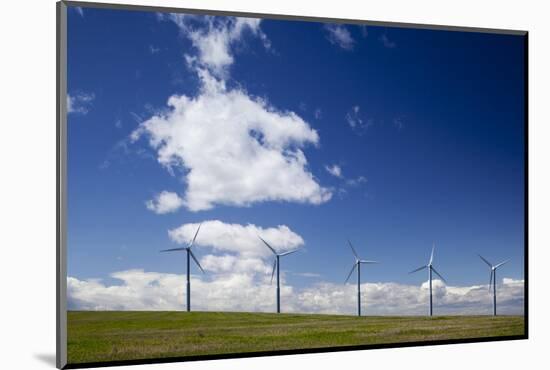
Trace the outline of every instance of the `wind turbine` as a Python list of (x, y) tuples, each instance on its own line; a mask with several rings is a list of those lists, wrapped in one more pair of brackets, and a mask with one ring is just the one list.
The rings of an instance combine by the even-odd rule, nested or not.
[(427, 268), (428, 270), (429, 282), (429, 293), (430, 291), (429, 298), (429, 316), (433, 316), (433, 312), (432, 285), (432, 272), (433, 272), (437, 275), (446, 283), (447, 283), (445, 279), (441, 276), (433, 266), (433, 259), (434, 255), (435, 243), (432, 248), (432, 250), (430, 258), (428, 264), (420, 267), (408, 273), (410, 274)]
[(189, 312), (191, 308), (191, 301), (190, 278), (190, 255), (203, 273), (204, 271), (191, 249), (196, 239), (202, 224), (199, 224), (196, 232), (192, 240), (187, 247), (176, 248), (170, 249), (162, 250), (159, 252), (185, 251), (186, 251), (187, 255), (187, 293), (186, 297), (187, 301), (187, 311)]
[(268, 247), (275, 256), (272, 274), (271, 279), (272, 284), (274, 275), (276, 268), (277, 272), (277, 288), (276, 292), (277, 304), (277, 313), (280, 313), (280, 267), (279, 269), (280, 263), (280, 257), (282, 257), (293, 253), (297, 251), (298, 249), (293, 250), (281, 253), (277, 253), (274, 248), (263, 239), (259, 236), (258, 236), (263, 243)]
[(478, 255), (490, 268), (491, 269), (489, 285), (489, 293), (491, 289), (491, 283), (493, 286), (493, 316), (496, 316), (496, 272), (497, 268), (498, 268), (507, 263), (510, 260), (506, 260), (494, 266), (488, 261), (485, 258), (478, 254)]
[(351, 242), (351, 241), (347, 240), (355, 257), (355, 262), (353, 266), (346, 279), (345, 284), (348, 281), (356, 267), (357, 267), (357, 298), (358, 312), (358, 316), (361, 316), (361, 306), (360, 285), (360, 281), (361, 275), (360, 268), (361, 264), (371, 264), (378, 263), (377, 261), (373, 261), (365, 260), (360, 259)]

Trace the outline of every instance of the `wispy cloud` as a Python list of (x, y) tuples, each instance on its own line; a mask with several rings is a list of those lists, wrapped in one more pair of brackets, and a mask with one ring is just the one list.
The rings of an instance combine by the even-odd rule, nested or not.
[(161, 49), (152, 45), (149, 45), (149, 50), (151, 54), (155, 54), (159, 53), (160, 50)]
[(367, 182), (367, 178), (364, 176), (353, 177), (351, 178), (344, 176), (342, 169), (342, 167), (336, 164), (330, 165), (325, 165), (325, 170), (333, 176), (341, 180), (341, 185), (335, 189), (335, 193), (339, 195), (341, 199), (347, 195), (350, 188), (356, 188), (363, 184)]
[(363, 176), (358, 176), (360, 177), (346, 179), (346, 184), (352, 187), (356, 187), (362, 184), (367, 182), (367, 178)]
[(228, 74), (228, 69), (234, 62), (233, 49), (247, 33), (261, 40), (265, 48), (269, 49), (271, 45), (270, 41), (260, 28), (261, 20), (256, 18), (226, 17), (204, 16), (172, 13), (168, 14), (158, 13), (158, 19), (162, 21), (166, 20), (171, 21), (177, 25), (182, 35), (190, 40), (198, 53), (194, 56), (186, 53), (186, 59), (189, 65), (208, 69), (211, 73), (220, 78), (227, 78)]
[(348, 192), (348, 188), (354, 188), (359, 186), (367, 182), (367, 178), (363, 176), (359, 176), (355, 178), (349, 178), (344, 175), (341, 166), (335, 164), (331, 165), (325, 165), (325, 169), (328, 173), (342, 181), (342, 185), (336, 189), (336, 193), (342, 197), (344, 197)]
[(314, 112), (314, 116), (317, 120), (321, 119), (323, 114), (322, 115), (322, 111), (321, 108), (316, 108)]
[(404, 126), (402, 118), (398, 117), (397, 117), (393, 119), (393, 124), (399, 131), (403, 129)]
[(379, 39), (385, 48), (394, 48), (398, 45), (393, 41), (391, 41), (388, 37), (386, 33), (385, 33), (381, 35)]
[(324, 27), (326, 34), (327, 40), (334, 45), (336, 45), (345, 50), (351, 51), (354, 47), (355, 41), (346, 27), (346, 26), (338, 24), (325, 24)]
[(347, 112), (346, 117), (346, 121), (353, 131), (360, 135), (362, 135), (373, 123), (372, 119), (364, 119), (361, 114), (359, 105), (355, 105)]
[(326, 165), (325, 168), (327, 172), (336, 177), (341, 178), (342, 176), (342, 172), (341, 167), (335, 164), (333, 165)]
[(368, 35), (368, 30), (366, 25), (360, 25), (359, 28), (361, 32), (361, 34), (365, 39)]
[(95, 98), (95, 94), (82, 92), (78, 92), (72, 95), (67, 93), (67, 113), (73, 113), (77, 114), (86, 115), (89, 111), (91, 109), (92, 103)]

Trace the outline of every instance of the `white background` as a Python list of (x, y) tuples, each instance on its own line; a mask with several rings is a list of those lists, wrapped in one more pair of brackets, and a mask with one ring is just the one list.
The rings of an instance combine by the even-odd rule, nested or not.
[[(0, 330), (1, 346), (0, 367), (11, 369), (30, 369), (53, 368), (55, 355), (55, 125), (55, 0), (50, 0), (3, 1), (1, 14), (1, 57), (0, 144), (1, 202), (0, 245), (1, 303)], [(530, 298), (530, 340), (519, 341), (347, 352), (170, 364), (135, 366), (131, 369), (275, 369), (300, 367), (335, 368), (346, 366), (423, 369), (432, 365), (434, 369), (454, 369), (491, 367), (496, 369), (547, 368), (549, 343), (548, 268), (544, 263), (550, 261), (547, 212), (549, 204), (550, 177), (548, 173), (550, 154), (547, 143), (549, 119), (550, 22), (543, 1), (430, 1), (426, 0), (400, 1), (389, 0), (372, 2), (352, 0), (301, 2), (294, 0), (251, 1), (247, 0), (216, 1), (212, 0), (193, 1), (127, 0), (135, 4), (256, 12), (479, 27), (520, 29), (530, 31), (529, 71), (530, 155), (530, 228), (529, 276)]]

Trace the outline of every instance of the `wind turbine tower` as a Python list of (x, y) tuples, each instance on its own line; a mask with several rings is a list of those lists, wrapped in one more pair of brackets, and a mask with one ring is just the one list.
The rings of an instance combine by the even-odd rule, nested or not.
[(185, 251), (186, 251), (187, 257), (186, 263), (187, 267), (187, 292), (186, 296), (187, 304), (187, 311), (189, 312), (191, 309), (191, 297), (190, 274), (190, 256), (204, 274), (204, 271), (191, 249), (196, 239), (201, 227), (200, 223), (192, 240), (187, 247), (176, 248), (170, 249), (162, 250), (159, 252)]
[(274, 248), (262, 238), (258, 236), (261, 241), (271, 250), (275, 257), (274, 262), (271, 279), (272, 284), (274, 275), (276, 269), (277, 273), (277, 282), (276, 297), (277, 309), (277, 313), (280, 313), (280, 257), (282, 257), (293, 253), (297, 251), (298, 249), (293, 250), (281, 253), (276, 252)]
[(355, 262), (353, 266), (346, 279), (345, 284), (349, 279), (356, 267), (357, 269), (357, 304), (358, 316), (361, 316), (361, 293), (360, 289), (361, 275), (361, 264), (370, 264), (379, 263), (376, 261), (364, 260), (360, 259), (358, 255), (351, 242), (351, 241), (347, 240), (355, 257)]
[(491, 289), (491, 285), (492, 283), (493, 291), (493, 316), (497, 316), (496, 309), (496, 304), (497, 306), (496, 297), (496, 270), (500, 267), (510, 261), (508, 260), (504, 261), (496, 265), (492, 265), (490, 262), (480, 255), (478, 253), (478, 255), (490, 268), (491, 269), (489, 285), (489, 292)]
[(447, 283), (445, 279), (441, 276), (433, 266), (433, 259), (434, 257), (435, 243), (432, 248), (432, 250), (428, 264), (427, 264), (416, 269), (408, 273), (410, 274), (424, 269), (428, 269), (429, 289), (429, 316), (433, 316), (433, 309), (432, 286), (432, 272), (434, 273), (446, 283)]

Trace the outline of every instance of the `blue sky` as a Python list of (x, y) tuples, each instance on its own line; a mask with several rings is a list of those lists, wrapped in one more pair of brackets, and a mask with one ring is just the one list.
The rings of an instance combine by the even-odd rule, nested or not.
[[(290, 230), (281, 234), (281, 246), (301, 246), (302, 251), (282, 260), (285, 284), (293, 289), (288, 297), (328, 286), (337, 291), (341, 287), (354, 259), (345, 241), (350, 238), (362, 257), (383, 262), (362, 271), (364, 282), (419, 288), (426, 279), (425, 273), (406, 274), (427, 261), (433, 241), (436, 245), (435, 266), (453, 288), (487, 285), (489, 272), (476, 253), (495, 263), (511, 258), (498, 275), (517, 282), (523, 280), (524, 190), (524, 40), (521, 36), (268, 20), (239, 23), (232, 18), (178, 17), (145, 12), (70, 8), (68, 17), (68, 275), (80, 284), (93, 284), (97, 297), (70, 288), (82, 307), (93, 308), (102, 288), (134, 282), (113, 275), (125, 272), (183, 275), (185, 271), (184, 256), (159, 254), (158, 250), (178, 246), (168, 232), (186, 224), (184, 237), (195, 223), (214, 219), (225, 225), (254, 225), (265, 229), (285, 225)], [(205, 287), (243, 275), (253, 289), (271, 292), (261, 276), (270, 276), (270, 254), (239, 250), (239, 245), (226, 246), (205, 230), (196, 252), (202, 262), (214, 257), (234, 256), (267, 266), (268, 273), (212, 270), (203, 277), (194, 272)], [(223, 137), (237, 146), (257, 139), (263, 154), (248, 158), (239, 150), (227, 159), (216, 149)], [(523, 283), (510, 298), (509, 312), (522, 310)], [(173, 194), (171, 212), (159, 211), (161, 191)], [(223, 121), (201, 124), (200, 114), (218, 112)], [(243, 125), (246, 120), (250, 136), (235, 136)], [(205, 134), (215, 139), (194, 143), (191, 139)], [(463, 313), (461, 305), (449, 301), (449, 310)], [(288, 161), (272, 165), (266, 158), (280, 158)], [(237, 184), (249, 174), (246, 191)], [(297, 303), (293, 310), (317, 310)], [(220, 158), (236, 171), (224, 171)], [(160, 159), (163, 149), (171, 155), (164, 162)], [(164, 124), (179, 128), (166, 134)], [(167, 105), (169, 97), (177, 97), (172, 108)], [(219, 304), (221, 309), (240, 309)]]

